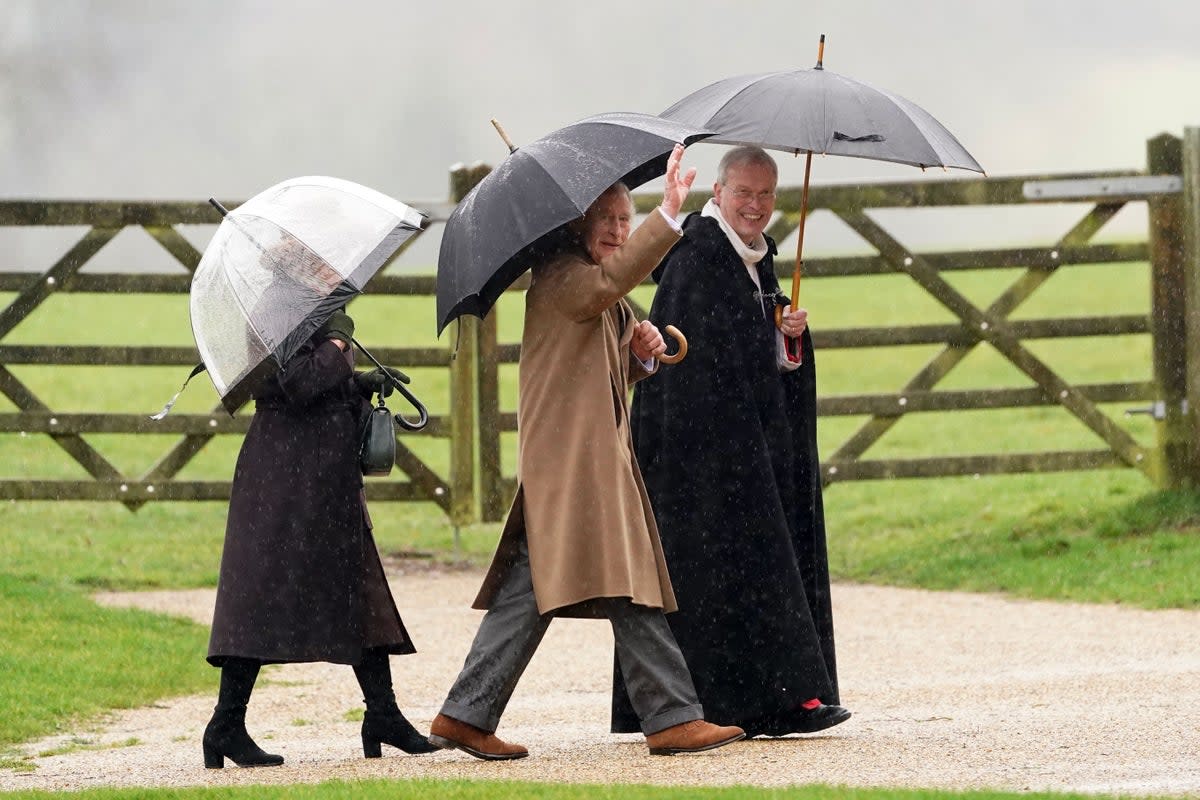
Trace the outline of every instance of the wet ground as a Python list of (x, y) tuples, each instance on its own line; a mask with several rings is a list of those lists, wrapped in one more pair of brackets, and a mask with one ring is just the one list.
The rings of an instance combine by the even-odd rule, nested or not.
[[(35, 758), (36, 771), (23, 773), (0, 770), (0, 789), (64, 790), (98, 786), (209, 786), (370, 778), (480, 778), (569, 782), (776, 786), (809, 783), (961, 789), (987, 788), (1200, 796), (1200, 612), (1135, 610), (1118, 607), (1019, 601), (993, 596), (836, 584), (834, 595), (842, 699), (855, 717), (823, 734), (741, 742), (710, 753), (666, 758), (649, 756), (641, 736), (607, 733), (612, 632), (603, 621), (557, 620), (530, 666), (497, 733), (529, 747), (532, 756), (519, 762), (483, 763), (456, 751), (412, 757), (386, 747), (383, 760), (363, 760), (356, 723), (346, 718), (362, 701), (349, 667), (288, 664), (266, 671), (250, 705), (247, 727), (267, 750), (285, 755), (286, 764), (279, 768), (204, 770), (199, 740), (215, 699), (216, 670), (212, 695), (179, 698), (108, 716), (101, 724), (23, 746), (24, 753), (59, 753)], [(415, 569), (393, 577), (393, 591), (420, 653), (392, 659), (399, 702), (414, 723), (425, 731), (460, 667), (481, 613), (468, 609), (482, 573)], [(180, 614), (205, 623), (211, 618), (213, 591), (109, 594), (98, 601)]]

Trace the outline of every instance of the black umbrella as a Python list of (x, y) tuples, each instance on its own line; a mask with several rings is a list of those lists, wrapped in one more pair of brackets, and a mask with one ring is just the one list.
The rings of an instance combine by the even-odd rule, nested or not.
[(690, 94), (661, 113), (664, 118), (716, 131), (707, 141), (721, 144), (752, 145), (806, 155), (795, 269), (790, 303), (794, 309), (798, 302), (812, 153), (855, 157), (914, 165), (923, 169), (932, 166), (959, 168), (979, 172), (985, 171), (949, 131), (930, 114), (905, 98), (823, 69), (824, 35), (820, 37), (817, 65), (811, 69), (744, 75), (718, 81)]
[(712, 134), (700, 127), (673, 122), (651, 115), (632, 113), (609, 113), (583, 119), (516, 149), (459, 203), (447, 222), (440, 248), (437, 275), (438, 334), (454, 319), (466, 313), (483, 318), (504, 290), (530, 266), (540, 239), (582, 215), (603, 192), (619, 180), (633, 188), (664, 173), (669, 155), (676, 143), (688, 144)]

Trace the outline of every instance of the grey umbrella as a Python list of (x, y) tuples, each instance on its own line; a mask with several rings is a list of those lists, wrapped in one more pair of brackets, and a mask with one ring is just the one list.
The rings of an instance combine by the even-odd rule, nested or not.
[(460, 202), (448, 220), (442, 238), (437, 267), (437, 313), (439, 334), (454, 318), (467, 313), (482, 318), (505, 289), (530, 266), (541, 248), (550, 247), (564, 224), (583, 215), (592, 202), (617, 181), (623, 181), (631, 189), (664, 173), (668, 157), (676, 143), (689, 144), (712, 133), (703, 129), (640, 113), (610, 113), (589, 117), (555, 131), (525, 146), (510, 148), (510, 155)]
[(745, 75), (724, 79), (695, 91), (659, 114), (665, 118), (717, 132), (707, 142), (761, 147), (806, 154), (795, 270), (792, 285), (791, 304), (794, 309), (798, 301), (812, 153), (846, 156), (902, 163), (924, 168), (933, 166), (958, 168), (984, 173), (983, 168), (945, 127), (923, 109), (903, 97), (823, 69), (824, 35), (820, 36), (817, 65), (811, 69)]

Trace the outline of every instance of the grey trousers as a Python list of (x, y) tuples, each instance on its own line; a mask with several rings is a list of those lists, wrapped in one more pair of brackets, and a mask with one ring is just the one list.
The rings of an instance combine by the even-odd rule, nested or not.
[[(489, 732), (494, 732), (517, 684), (549, 626), (553, 613), (539, 614), (534, 596), (526, 542), (521, 541), (518, 555), (482, 621), (462, 669), (441, 710), (442, 714)], [(648, 735), (704, 716), (688, 669), (662, 610), (637, 605), (625, 598), (608, 598), (599, 603), (612, 624), (617, 657), (634, 711), (638, 715), (644, 733)]]

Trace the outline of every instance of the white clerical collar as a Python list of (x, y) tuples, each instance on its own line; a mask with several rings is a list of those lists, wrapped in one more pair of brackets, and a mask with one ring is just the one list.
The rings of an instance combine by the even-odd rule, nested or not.
[(715, 218), (734, 248), (747, 267), (753, 267), (766, 256), (768, 251), (765, 237), (761, 232), (757, 235), (752, 245), (747, 245), (733, 229), (724, 218), (719, 207), (713, 199), (709, 199), (701, 211), (702, 216)]

